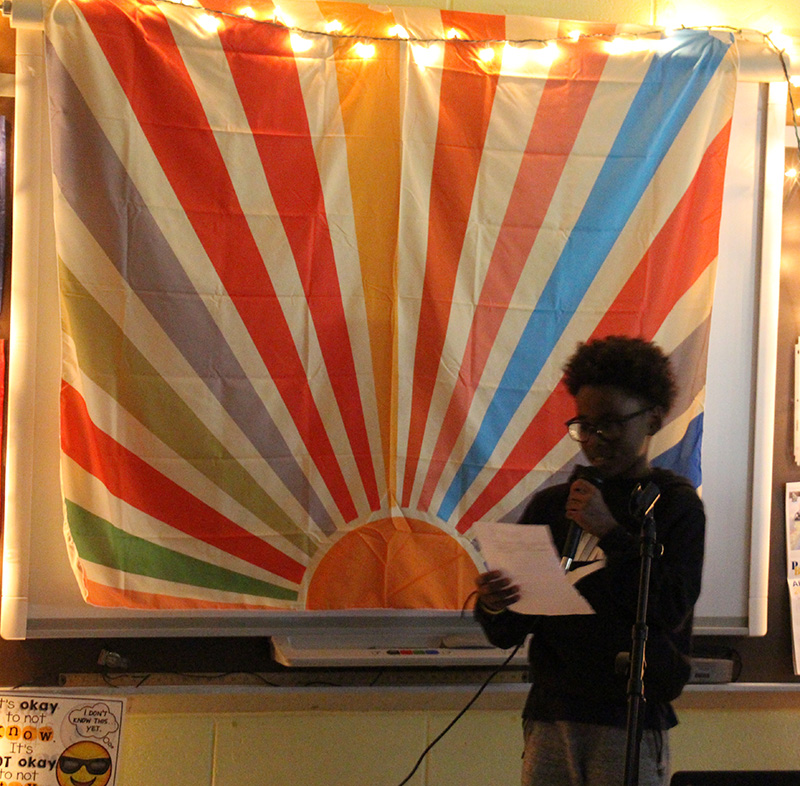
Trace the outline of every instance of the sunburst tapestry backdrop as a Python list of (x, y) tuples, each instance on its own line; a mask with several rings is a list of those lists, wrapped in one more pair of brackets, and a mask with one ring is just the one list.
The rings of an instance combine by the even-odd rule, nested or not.
[(189, 609), (462, 608), (480, 563), (469, 537), (475, 520), (513, 520), (532, 491), (569, 471), (578, 456), (563, 424), (574, 413), (559, 370), (578, 341), (612, 333), (653, 338), (670, 352), (682, 382), (679, 402), (656, 442), (657, 460), (698, 483), (706, 355), (726, 154), (736, 75), (733, 41), (697, 30), (613, 42), (616, 27), (527, 18), (320, 2), (208, 9), (147, 0), (58, 0), (45, 23), (63, 332), (61, 467), (68, 550), (85, 599), (95, 605)]

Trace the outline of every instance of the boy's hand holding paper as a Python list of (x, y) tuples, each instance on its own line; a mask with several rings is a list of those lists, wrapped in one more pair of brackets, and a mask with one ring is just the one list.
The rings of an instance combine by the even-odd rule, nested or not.
[(562, 615), (594, 613), (590, 605), (573, 586), (575, 580), (602, 566), (602, 562), (594, 563), (585, 569), (579, 569), (565, 575), (563, 571), (548, 528), (544, 526), (525, 526), (508, 523), (483, 521), (474, 523), (473, 532), (479, 549), (489, 569), (503, 571), (520, 587), (521, 599), (509, 607), (512, 611), (525, 614)]

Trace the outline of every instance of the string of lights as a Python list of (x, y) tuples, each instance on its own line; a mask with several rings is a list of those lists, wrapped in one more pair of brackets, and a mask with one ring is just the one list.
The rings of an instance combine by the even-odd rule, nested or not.
[[(412, 35), (403, 25), (395, 24), (388, 27), (385, 35), (345, 32), (341, 20), (326, 21), (319, 30), (298, 26), (276, 4), (260, 19), (252, 7), (244, 7), (238, 13), (204, 7), (196, 0), (159, 0), (167, 4), (187, 7), (204, 13), (199, 23), (210, 31), (216, 29), (225, 17), (240, 19), (280, 28), (289, 32), (291, 48), (298, 54), (308, 52), (313, 46), (314, 39), (325, 38), (340, 41), (353, 41), (355, 55), (367, 60), (375, 56), (375, 44), (389, 42), (406, 42), (415, 46), (414, 58), (419, 65), (426, 66), (436, 60), (435, 45), (452, 42), (481, 47), (477, 55), (484, 63), (493, 60), (496, 55), (495, 47), (503, 47), (503, 58), (528, 50), (532, 54), (542, 53), (547, 60), (557, 57), (558, 45), (567, 45), (587, 38), (604, 42), (610, 54), (657, 48), (660, 42), (681, 30), (704, 30), (710, 33), (728, 33), (739, 39), (761, 39), (777, 56), (787, 82), (796, 87), (800, 82), (800, 76), (790, 76), (786, 59), (792, 55), (793, 42), (790, 37), (774, 32), (765, 32), (726, 25), (667, 28), (648, 28), (642, 31), (622, 30), (613, 34), (581, 30), (577, 21), (575, 29), (565, 35), (545, 37), (470, 38), (456, 28), (450, 27), (442, 37)], [(800, 135), (797, 124), (798, 112), (790, 89), (789, 94), (797, 148), (800, 155)]]
[(299, 36), (325, 37), (338, 40), (351, 40), (374, 43), (405, 41), (415, 44), (426, 45), (456, 41), (462, 44), (491, 46), (496, 45), (509, 45), (546, 47), (551, 44), (574, 43), (582, 39), (593, 39), (609, 42), (629, 42), (634, 46), (638, 41), (641, 48), (646, 48), (682, 30), (705, 30), (709, 32), (727, 32), (741, 38), (752, 36), (759, 37), (777, 53), (791, 53), (794, 41), (788, 36), (774, 32), (765, 32), (726, 25), (682, 26), (671, 28), (648, 28), (638, 31), (633, 31), (622, 29), (614, 33), (589, 32), (580, 30), (580, 22), (575, 22), (576, 28), (567, 34), (540, 38), (536, 37), (472, 38), (455, 28), (449, 28), (443, 36), (413, 36), (403, 25), (395, 24), (388, 27), (385, 35), (345, 32), (342, 23), (338, 20), (326, 21), (320, 30), (296, 25), (279, 6), (275, 5), (267, 15), (260, 18), (250, 6), (242, 8), (238, 13), (204, 7), (196, 0), (159, 0), (163, 3), (187, 7), (203, 12), (217, 18), (229, 17), (282, 28)]
[[(269, 13), (260, 19), (251, 7), (244, 7), (239, 13), (203, 7), (197, 0), (160, 0), (164, 3), (192, 8), (204, 13), (199, 23), (212, 32), (224, 17), (243, 19), (280, 28), (289, 32), (291, 49), (299, 55), (312, 49), (314, 39), (325, 38), (340, 41), (354, 41), (353, 50), (356, 56), (366, 60), (375, 56), (377, 43), (404, 41), (412, 45), (414, 58), (418, 65), (425, 67), (439, 59), (435, 47), (444, 43), (453, 42), (480, 47), (477, 57), (485, 63), (491, 62), (497, 54), (494, 47), (503, 47), (503, 60), (522, 57), (525, 52), (540, 61), (554, 60), (557, 55), (559, 46), (577, 42), (584, 38), (605, 42), (609, 54), (654, 49), (663, 41), (680, 30), (704, 30), (710, 33), (727, 33), (737, 38), (760, 38), (777, 56), (787, 82), (794, 87), (800, 82), (800, 77), (790, 76), (786, 59), (792, 54), (793, 40), (787, 36), (773, 32), (764, 32), (725, 25), (711, 26), (680, 27), (671, 29), (652, 28), (635, 32), (623, 30), (612, 34), (580, 30), (578, 22), (575, 29), (563, 36), (514, 38), (470, 38), (456, 28), (449, 28), (443, 37), (413, 36), (403, 25), (395, 24), (388, 27), (385, 35), (344, 32), (342, 21), (331, 20), (324, 23), (321, 29), (312, 29), (295, 25), (276, 4)], [(797, 150), (800, 157), (800, 134), (797, 123), (799, 110), (795, 108), (792, 91), (788, 91)], [(787, 177), (797, 177), (797, 170), (789, 169), (786, 173)]]

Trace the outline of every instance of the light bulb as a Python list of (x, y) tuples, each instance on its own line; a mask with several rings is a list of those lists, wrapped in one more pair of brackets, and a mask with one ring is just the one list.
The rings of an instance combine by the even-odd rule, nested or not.
[(399, 38), (406, 39), (411, 38), (408, 32), (402, 25), (395, 25), (389, 29), (389, 35)]
[(628, 38), (618, 37), (606, 43), (605, 47), (609, 54), (623, 54), (637, 52), (643, 52), (657, 49), (662, 43), (659, 39), (639, 38)]
[(559, 47), (554, 41), (550, 41), (539, 48), (531, 51), (530, 56), (543, 65), (548, 65), (552, 63), (559, 54)]
[(290, 33), (290, 40), (291, 46), (294, 52), (299, 53), (305, 52), (311, 49), (314, 43), (309, 39), (302, 36), (296, 33)]
[(525, 59), (525, 51), (520, 47), (515, 46), (508, 42), (506, 42), (503, 48), (502, 58), (504, 66), (517, 66), (522, 64)]
[(363, 59), (369, 59), (375, 56), (375, 45), (362, 42), (358, 42), (354, 45), (354, 49), (357, 55)]
[(221, 24), (221, 20), (211, 14), (203, 14), (198, 17), (198, 23), (202, 28), (208, 32), (216, 32)]
[(440, 50), (438, 46), (434, 45), (428, 45), (412, 44), (411, 51), (415, 63), (421, 67), (427, 67), (432, 65), (438, 61), (440, 57)]
[(793, 52), (793, 39), (779, 30), (770, 33), (769, 38), (777, 49), (783, 51), (791, 55)]
[(283, 10), (279, 6), (275, 5), (273, 12), (273, 20), (287, 27), (292, 27), (293, 25), (291, 18), (285, 14)]

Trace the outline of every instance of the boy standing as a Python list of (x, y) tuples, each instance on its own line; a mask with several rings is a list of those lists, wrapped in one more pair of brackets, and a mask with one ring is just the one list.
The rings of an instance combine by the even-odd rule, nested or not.
[(635, 490), (653, 482), (661, 494), (653, 510), (660, 555), (653, 561), (648, 609), (643, 719), (639, 780), (640, 786), (662, 786), (668, 782), (668, 729), (678, 723), (670, 702), (679, 695), (688, 678), (693, 609), (700, 591), (704, 544), (705, 518), (702, 504), (690, 483), (669, 471), (650, 467), (647, 449), (674, 401), (676, 390), (668, 359), (656, 345), (634, 338), (610, 337), (580, 345), (565, 367), (565, 383), (576, 404), (577, 416), (566, 423), (570, 436), (581, 444), (592, 478), (578, 477), (537, 493), (526, 508), (520, 524), (550, 526), (555, 546), (562, 550), (572, 521), (582, 530), (573, 568), (601, 559), (605, 563), (575, 584), (596, 613), (591, 615), (535, 616), (518, 614), (507, 608), (519, 599), (519, 590), (502, 571), (488, 571), (477, 578), (478, 596), (475, 614), (491, 643), (504, 648), (518, 644), (531, 632), (530, 658), (533, 684), (524, 709), (525, 735), (522, 786), (619, 786), (623, 781), (627, 736), (627, 669), (618, 667), (620, 653), (630, 653), (639, 586), (641, 522), (629, 510)]

